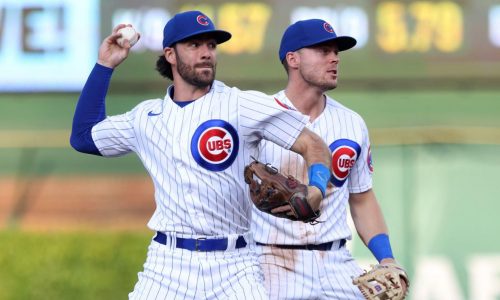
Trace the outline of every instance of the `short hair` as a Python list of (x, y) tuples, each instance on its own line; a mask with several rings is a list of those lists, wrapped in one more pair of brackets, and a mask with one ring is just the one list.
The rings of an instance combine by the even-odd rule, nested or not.
[(289, 74), (289, 67), (286, 57), (285, 58), (282, 62), (283, 67), (284, 67), (287, 74)]
[(171, 64), (167, 61), (164, 55), (160, 55), (156, 63), (156, 68), (155, 68), (162, 76), (167, 78), (173, 81), (173, 77), (172, 68)]

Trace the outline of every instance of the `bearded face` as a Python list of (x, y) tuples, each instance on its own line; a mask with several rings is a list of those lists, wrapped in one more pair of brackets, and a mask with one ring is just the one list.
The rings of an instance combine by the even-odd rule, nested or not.
[(192, 85), (200, 88), (212, 85), (215, 78), (216, 70), (216, 65), (210, 62), (196, 63), (198, 64), (191, 65), (185, 62), (177, 55), (177, 71), (181, 77), (187, 82)]

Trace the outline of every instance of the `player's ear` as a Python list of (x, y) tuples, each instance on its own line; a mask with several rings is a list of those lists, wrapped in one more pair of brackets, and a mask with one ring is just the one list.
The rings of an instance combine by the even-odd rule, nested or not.
[(298, 68), (298, 66), (300, 62), (300, 58), (297, 52), (288, 52), (285, 57), (286, 60), (289, 68), (294, 68), (292, 69)]
[(168, 63), (172, 64), (176, 64), (176, 60), (175, 49), (172, 47), (168, 47), (164, 49), (164, 55)]

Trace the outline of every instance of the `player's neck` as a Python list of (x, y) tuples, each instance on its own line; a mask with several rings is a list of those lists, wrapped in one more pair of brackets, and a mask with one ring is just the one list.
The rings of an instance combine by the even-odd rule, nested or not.
[(174, 93), (175, 94), (171, 95), (173, 101), (179, 102), (188, 101), (192, 101), (202, 97), (210, 91), (211, 85), (204, 87), (198, 87), (190, 84), (184, 81), (178, 81), (174, 81)]
[(308, 87), (301, 85), (297, 84), (293, 84), (289, 82), (285, 90), (285, 94), (289, 100), (293, 103), (294, 107), (302, 113), (310, 117), (311, 122), (317, 118), (323, 111), (325, 107), (326, 99), (324, 93), (320, 90), (316, 88)]

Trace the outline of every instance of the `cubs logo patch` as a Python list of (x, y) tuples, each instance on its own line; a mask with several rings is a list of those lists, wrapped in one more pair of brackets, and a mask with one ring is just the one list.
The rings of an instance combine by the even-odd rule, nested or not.
[(204, 122), (197, 128), (191, 140), (191, 153), (196, 162), (202, 167), (211, 171), (222, 171), (229, 167), (235, 160), (239, 149), (239, 140), (237, 132), (231, 124), (223, 120), (214, 119)]
[(349, 174), (351, 169), (355, 164), (361, 152), (361, 148), (358, 143), (348, 139), (339, 139), (332, 143), (329, 147), (331, 151), (332, 165), (332, 175), (330, 180), (335, 187), (341, 187), (345, 182)]
[(323, 25), (324, 29), (328, 32), (330, 33), (334, 33), (333, 27), (328, 23), (326, 21)]
[(206, 16), (202, 15), (198, 15), (197, 17), (197, 21), (200, 25), (207, 26), (209, 24), (208, 19)]
[(374, 171), (373, 164), (371, 150), (371, 146), (369, 146), (368, 150), (367, 161), (367, 165), (371, 174)]

